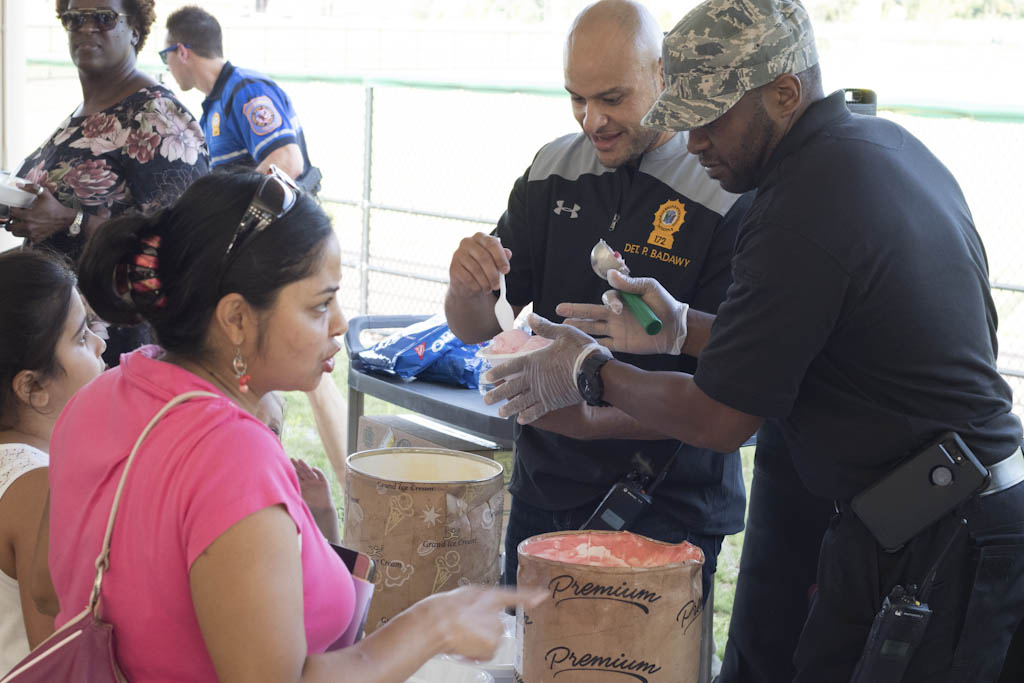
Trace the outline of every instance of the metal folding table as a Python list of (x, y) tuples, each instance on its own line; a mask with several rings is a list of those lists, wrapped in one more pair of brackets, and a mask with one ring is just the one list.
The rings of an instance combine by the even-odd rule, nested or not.
[(501, 449), (512, 450), (513, 418), (503, 418), (498, 415), (497, 406), (486, 406), (478, 390), (420, 380), (406, 381), (396, 377), (364, 372), (351, 360), (367, 347), (360, 339), (362, 331), (370, 329), (400, 329), (425, 319), (430, 316), (391, 316), (373, 315), (355, 317), (349, 321), (349, 329), (345, 336), (345, 344), (350, 360), (348, 376), (348, 453), (357, 451), (358, 420), (364, 413), (364, 396), (370, 395), (446, 424), (458, 429), (496, 442)]
[[(405, 381), (399, 378), (363, 372), (351, 360), (367, 347), (360, 340), (361, 333), (368, 329), (400, 329), (425, 319), (430, 316), (387, 316), (374, 315), (356, 317), (350, 320), (345, 342), (350, 360), (348, 376), (348, 453), (357, 452), (358, 419), (364, 414), (364, 396), (370, 395), (495, 442), (503, 449), (512, 450), (513, 418), (499, 418), (496, 406), (486, 406), (479, 391), (419, 380)], [(699, 682), (709, 682), (712, 647), (713, 586), (704, 607)]]

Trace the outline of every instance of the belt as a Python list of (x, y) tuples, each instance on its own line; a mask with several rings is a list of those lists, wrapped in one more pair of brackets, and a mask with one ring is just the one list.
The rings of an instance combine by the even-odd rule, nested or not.
[(1008, 489), (1024, 480), (1024, 455), (1022, 449), (1018, 449), (1010, 456), (988, 467), (990, 478), (988, 485), (979, 495), (983, 497)]
[[(1013, 454), (986, 468), (990, 476), (988, 486), (977, 495), (982, 497), (994, 494), (1008, 489), (1024, 481), (1024, 447), (1016, 450)], [(834, 506), (837, 513), (843, 514), (851, 511), (849, 501), (834, 500)]]

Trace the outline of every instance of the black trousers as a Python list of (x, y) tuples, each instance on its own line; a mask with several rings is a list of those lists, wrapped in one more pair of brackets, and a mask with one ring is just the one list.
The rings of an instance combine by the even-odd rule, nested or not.
[[(928, 601), (933, 613), (923, 640), (909, 665), (903, 683), (997, 683), (1011, 638), (1024, 620), (1024, 482), (1008, 490), (969, 502), (962, 512), (969, 523), (939, 567), (936, 581)], [(949, 535), (950, 524), (938, 523), (910, 541), (904, 548), (894, 553), (884, 552), (853, 512), (835, 515), (823, 540), (818, 573), (818, 588), (796, 653), (797, 683), (846, 682), (851, 677), (882, 599), (896, 584), (921, 584)]]
[(729, 631), (720, 678), (720, 683), (790, 683), (795, 675), (793, 655), (808, 613), (810, 589), (815, 582), (821, 540), (835, 511), (833, 502), (810, 495), (799, 478), (776, 424), (768, 420), (758, 432), (747, 522)]
[(1018, 627), (1007, 653), (999, 683), (1021, 683), (1024, 679), (1024, 621)]

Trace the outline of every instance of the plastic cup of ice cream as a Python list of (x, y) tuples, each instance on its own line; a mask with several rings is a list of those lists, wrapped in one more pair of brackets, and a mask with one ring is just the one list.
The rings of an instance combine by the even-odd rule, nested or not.
[[(468, 663), (488, 673), (493, 677), (494, 683), (514, 683), (515, 677), (515, 659), (517, 652), (516, 623), (516, 616), (503, 612), (500, 616), (503, 627), (503, 635), (496, 653), (490, 660), (483, 662), (472, 662)], [(448, 658), (463, 663), (467, 663), (458, 656), (450, 655), (442, 655), (442, 658)]]
[(429, 660), (411, 677), (405, 683), (495, 683), (494, 677), (489, 673), (481, 668), (449, 659), (441, 654)]
[(479, 350), (476, 355), (483, 360), (480, 371), (479, 389), (482, 395), (493, 389), (495, 385), (484, 382), (482, 378), (484, 374), (492, 368), (497, 367), (510, 360), (531, 354), (550, 344), (551, 340), (535, 335), (531, 335), (517, 329), (500, 333), (494, 338), (489, 345)]
[(10, 207), (25, 208), (31, 206), (37, 197), (35, 193), (22, 190), (18, 185), (19, 183), (23, 184), (30, 181), (5, 172), (0, 172), (0, 205), (4, 205)]

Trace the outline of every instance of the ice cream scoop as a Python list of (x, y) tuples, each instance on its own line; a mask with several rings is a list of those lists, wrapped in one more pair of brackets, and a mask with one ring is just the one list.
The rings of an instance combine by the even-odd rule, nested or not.
[[(598, 276), (607, 281), (609, 270), (616, 270), (625, 275), (629, 275), (629, 270), (620, 254), (609, 246), (604, 240), (600, 239), (591, 252), (590, 257), (592, 269)], [(656, 335), (662, 330), (662, 322), (639, 296), (630, 292), (619, 291), (621, 297), (648, 335)]]

